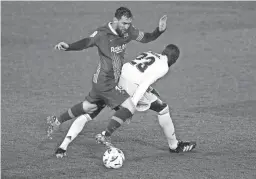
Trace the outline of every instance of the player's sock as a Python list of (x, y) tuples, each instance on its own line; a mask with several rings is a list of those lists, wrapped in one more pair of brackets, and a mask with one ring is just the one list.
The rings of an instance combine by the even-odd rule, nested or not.
[(73, 141), (82, 130), (86, 123), (91, 120), (91, 117), (87, 114), (83, 115), (82, 115), (77, 118), (72, 124), (65, 138), (60, 146), (60, 148), (65, 149), (63, 150), (67, 150), (68, 145)]
[(79, 103), (68, 109), (67, 111), (60, 115), (58, 119), (60, 123), (63, 123), (64, 122), (72, 119), (83, 114), (85, 114), (85, 112), (83, 108), (83, 102), (82, 102), (80, 103)]
[(112, 117), (107, 127), (105, 134), (107, 136), (111, 136), (112, 133), (118, 128), (129, 118), (131, 118), (133, 114), (126, 108), (121, 107), (120, 109), (116, 111), (114, 115)]
[(169, 147), (172, 149), (176, 149), (178, 144), (178, 140), (176, 138), (174, 126), (172, 120), (170, 116), (169, 110), (166, 112), (168, 113), (160, 114), (158, 116), (159, 123), (163, 130), (167, 139)]

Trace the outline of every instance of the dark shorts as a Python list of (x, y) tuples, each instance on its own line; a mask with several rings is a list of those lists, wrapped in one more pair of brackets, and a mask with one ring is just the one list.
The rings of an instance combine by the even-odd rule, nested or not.
[(88, 102), (98, 104), (96, 103), (101, 103), (103, 102), (108, 106), (113, 109), (117, 107), (123, 103), (126, 99), (130, 97), (128, 93), (124, 90), (120, 89), (116, 87), (106, 91), (102, 91), (97, 89), (93, 86), (91, 90), (87, 96), (85, 98)]

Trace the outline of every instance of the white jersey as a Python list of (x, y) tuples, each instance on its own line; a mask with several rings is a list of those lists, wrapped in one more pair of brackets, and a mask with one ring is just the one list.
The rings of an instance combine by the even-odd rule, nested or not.
[(124, 77), (137, 84), (141, 84), (143, 81), (147, 80), (149, 76), (153, 76), (151, 77), (155, 79), (155, 81), (164, 76), (168, 71), (169, 70), (167, 61), (167, 57), (163, 55), (149, 51), (150, 52), (145, 52), (138, 56), (137, 58), (130, 62), (124, 64), (122, 68), (122, 73)]
[(167, 73), (169, 69), (168, 64), (168, 60), (166, 56), (150, 51), (149, 52), (145, 52), (138, 56), (137, 58), (130, 62), (124, 64), (122, 68), (121, 76), (120, 78), (119, 85), (127, 91), (130, 96), (132, 96), (132, 101), (134, 102), (135, 106), (143, 96), (149, 87), (151, 85), (161, 78)]

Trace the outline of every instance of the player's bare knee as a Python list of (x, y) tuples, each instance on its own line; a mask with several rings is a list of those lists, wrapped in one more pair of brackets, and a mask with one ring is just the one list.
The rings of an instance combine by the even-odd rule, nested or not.
[(96, 104), (91, 103), (85, 100), (83, 103), (83, 109), (86, 113), (90, 113), (96, 110), (98, 109), (96, 108), (98, 108)]

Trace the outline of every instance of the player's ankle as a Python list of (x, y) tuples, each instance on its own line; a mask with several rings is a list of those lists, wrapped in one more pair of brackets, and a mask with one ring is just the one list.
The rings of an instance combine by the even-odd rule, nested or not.
[(112, 133), (110, 131), (106, 130), (102, 132), (103, 135), (107, 137), (110, 137)]
[(57, 117), (56, 120), (54, 122), (56, 126), (59, 126), (61, 123)]
[(177, 148), (178, 146), (178, 140), (173, 140), (169, 142), (169, 148), (173, 150)]

